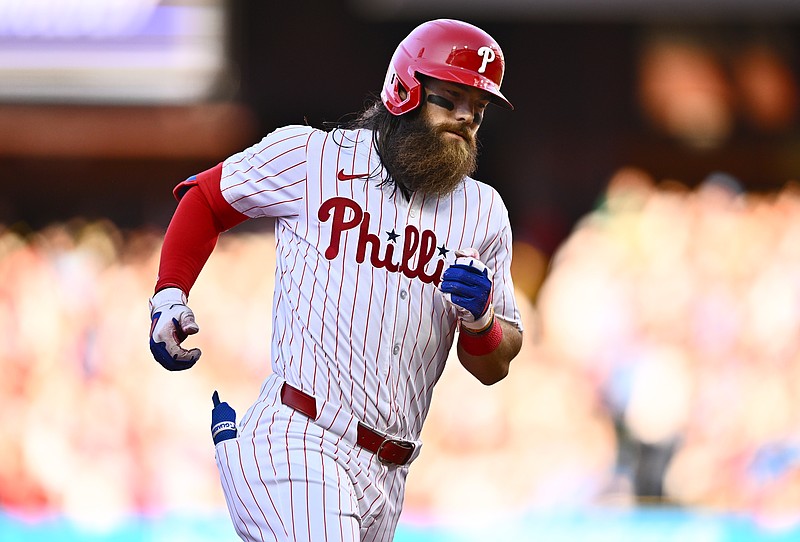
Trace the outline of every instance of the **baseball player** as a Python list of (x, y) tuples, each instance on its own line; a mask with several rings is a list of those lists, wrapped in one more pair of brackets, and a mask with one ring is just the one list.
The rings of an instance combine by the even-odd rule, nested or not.
[(247, 219), (274, 217), (277, 254), (271, 349), (272, 369), (255, 402), (238, 421), (238, 436), (216, 443), (216, 457), (226, 501), (237, 533), (247, 541), (391, 541), (401, 512), (407, 471), (421, 450), (420, 436), (435, 386), (454, 341), (461, 365), (487, 386), (504, 378), (521, 347), (522, 327), (510, 277), (511, 233), (506, 208), (496, 190), (471, 178), (476, 166), (476, 135), (490, 102), (512, 108), (500, 90), (505, 65), (502, 51), (493, 38), (475, 26), (457, 20), (433, 20), (417, 26), (399, 45), (391, 60), (380, 97), (349, 124), (325, 131), (300, 125), (280, 127), (249, 148), (176, 186), (174, 193), (179, 202), (165, 236), (151, 310), (150, 348), (155, 359), (168, 370), (187, 370), (199, 360), (201, 350), (184, 348), (182, 342), (200, 329), (186, 300), (220, 234)]

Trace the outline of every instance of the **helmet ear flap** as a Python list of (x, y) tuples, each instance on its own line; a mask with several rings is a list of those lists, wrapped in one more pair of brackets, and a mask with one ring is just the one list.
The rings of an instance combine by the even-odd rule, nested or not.
[(391, 113), (395, 115), (399, 115), (410, 111), (416, 108), (421, 102), (422, 84), (415, 79), (414, 84), (410, 85), (403, 81), (399, 74), (390, 66), (381, 94), (382, 100)]

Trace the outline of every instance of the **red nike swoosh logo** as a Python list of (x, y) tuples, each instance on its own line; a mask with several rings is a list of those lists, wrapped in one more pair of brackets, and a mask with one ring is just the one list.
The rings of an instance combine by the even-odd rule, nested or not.
[(368, 173), (358, 174), (345, 174), (343, 168), (337, 173), (337, 177), (339, 181), (344, 181), (368, 177), (369, 175)]

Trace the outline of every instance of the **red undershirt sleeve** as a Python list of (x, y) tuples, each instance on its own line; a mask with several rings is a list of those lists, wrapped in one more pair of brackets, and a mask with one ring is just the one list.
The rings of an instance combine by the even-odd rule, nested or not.
[(220, 189), (222, 163), (218, 165), (179, 184), (173, 192), (179, 203), (167, 229), (162, 247), (157, 281), (155, 291), (168, 287), (177, 287), (188, 294), (215, 247), (220, 234), (249, 218), (235, 209), (224, 199)]

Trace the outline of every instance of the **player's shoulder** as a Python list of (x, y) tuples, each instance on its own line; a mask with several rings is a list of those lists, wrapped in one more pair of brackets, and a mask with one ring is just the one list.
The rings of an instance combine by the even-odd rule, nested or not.
[(311, 144), (318, 144), (326, 142), (332, 142), (343, 149), (361, 147), (372, 140), (372, 131), (365, 129), (350, 129), (338, 127), (331, 129), (323, 129), (307, 125), (288, 125), (276, 129), (266, 136), (264, 140), (277, 141), (275, 140), (301, 139), (305, 138)]
[(358, 128), (354, 129), (337, 127), (330, 131), (330, 136), (336, 144), (344, 149), (353, 149), (367, 145), (372, 141), (372, 131), (365, 128)]
[(460, 192), (465, 204), (475, 213), (479, 215), (487, 215), (508, 217), (508, 209), (499, 191), (493, 186), (485, 182), (480, 181), (472, 177), (465, 177), (463, 184), (462, 182)]
[(465, 195), (469, 196), (473, 194), (476, 194), (482, 197), (488, 197), (502, 205), (503, 203), (502, 197), (497, 189), (493, 186), (485, 182), (481, 181), (469, 176), (466, 176), (462, 185)]
[(258, 155), (269, 156), (273, 154), (280, 155), (293, 150), (301, 150), (308, 145), (309, 141), (316, 135), (319, 130), (310, 126), (304, 125), (286, 125), (274, 129), (266, 134), (258, 141), (240, 153), (249, 156), (254, 156)]
[(265, 136), (265, 139), (281, 139), (311, 137), (318, 134), (324, 133), (322, 130), (308, 125), (286, 125), (274, 129), (274, 130)]

